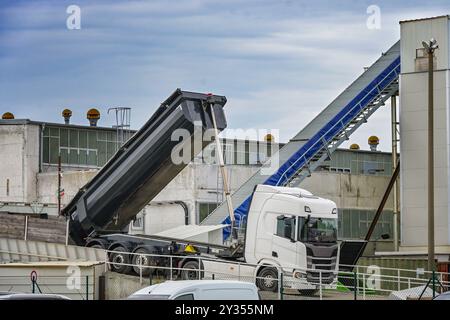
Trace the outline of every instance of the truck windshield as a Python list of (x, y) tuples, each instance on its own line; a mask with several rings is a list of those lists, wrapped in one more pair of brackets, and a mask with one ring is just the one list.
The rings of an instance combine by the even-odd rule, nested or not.
[(337, 219), (323, 218), (312, 218), (300, 217), (298, 226), (299, 228), (298, 233), (299, 241), (304, 242), (314, 242), (329, 243), (333, 243), (337, 241)]

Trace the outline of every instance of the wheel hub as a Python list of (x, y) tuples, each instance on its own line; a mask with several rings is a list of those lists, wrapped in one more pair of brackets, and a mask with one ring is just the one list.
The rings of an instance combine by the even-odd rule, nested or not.
[(113, 258), (113, 262), (115, 263), (122, 264), (124, 261), (124, 259), (122, 255), (115, 255)]
[(263, 282), (264, 280), (264, 285), (267, 287), (272, 287), (274, 283), (274, 278), (271, 276), (265, 276)]

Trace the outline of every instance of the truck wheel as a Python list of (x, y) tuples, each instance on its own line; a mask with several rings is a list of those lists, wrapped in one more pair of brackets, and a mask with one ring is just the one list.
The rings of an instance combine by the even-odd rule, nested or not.
[(263, 291), (267, 291), (276, 292), (278, 291), (278, 272), (275, 268), (267, 267), (266, 267), (261, 269), (258, 273), (256, 284), (259, 289)]
[(90, 248), (101, 249), (103, 249), (104, 251), (105, 247), (99, 244), (95, 244), (95, 245), (90, 246)]
[(183, 265), (181, 275), (182, 280), (198, 280), (200, 279), (199, 274), (199, 263), (196, 261), (189, 261)]
[(317, 292), (319, 290), (315, 289), (300, 289), (297, 291), (301, 294), (299, 295), (306, 296), (314, 296)]
[[(156, 271), (155, 267), (157, 266), (157, 259), (156, 257), (146, 256), (148, 254), (154, 253), (149, 250), (150, 249), (142, 248), (138, 248), (134, 253), (132, 260), (133, 267), (132, 267), (134, 272), (139, 275), (140, 275), (141, 271), (140, 270), (140, 266), (142, 266), (142, 276), (148, 276), (152, 273), (155, 273)], [(147, 268), (149, 267), (154, 267), (152, 268)], [(142, 254), (144, 255), (139, 255)]]
[(111, 251), (114, 251), (110, 254), (111, 270), (115, 272), (126, 274), (130, 272), (131, 270), (131, 266), (125, 265), (122, 264), (130, 264), (130, 258), (128, 254), (121, 253), (124, 252), (129, 252), (126, 248), (122, 246), (118, 246)]

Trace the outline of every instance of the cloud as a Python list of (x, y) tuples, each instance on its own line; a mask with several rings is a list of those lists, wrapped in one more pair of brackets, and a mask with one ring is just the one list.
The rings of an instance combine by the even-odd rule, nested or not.
[[(73, 122), (86, 123), (85, 112), (90, 107), (98, 107), (104, 114), (100, 124), (111, 125), (114, 119), (106, 115), (107, 107), (128, 106), (133, 108), (133, 127), (138, 128), (152, 113), (156, 106), (178, 87), (188, 90), (224, 94), (228, 99), (226, 110), (230, 128), (269, 128), (280, 129), (281, 139), (287, 141), (324, 108), (358, 76), (399, 38), (398, 20), (448, 13), (450, 5), (444, 1), (412, 2), (405, 3), (380, 1), (382, 23), (380, 30), (369, 30), (366, 26), (368, 0), (357, 4), (352, 1), (331, 2), (232, 0), (225, 1), (213, 0), (176, 1), (165, 0), (143, 1), (13, 1), (2, 3), (0, 24), (0, 111), (12, 110), (19, 117), (62, 122), (59, 114), (63, 107), (71, 107), (74, 111)], [(390, 130), (389, 113), (378, 112), (353, 138), (364, 146), (368, 133), (380, 135), (383, 150), (389, 150), (390, 144), (383, 144), (390, 138), (384, 134)], [(66, 7), (74, 2), (82, 8), (82, 30), (66, 30)]]

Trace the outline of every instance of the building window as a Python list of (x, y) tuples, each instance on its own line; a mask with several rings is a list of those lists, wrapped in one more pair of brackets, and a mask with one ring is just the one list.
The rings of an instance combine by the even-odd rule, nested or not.
[[(266, 162), (271, 157), (273, 150), (279, 146), (258, 141), (238, 140), (231, 141), (229, 140), (222, 140), (221, 143), (223, 150), (223, 155), (225, 164), (230, 165), (260, 165)], [(206, 164), (216, 164), (217, 162), (215, 158), (215, 150), (216, 146), (215, 143), (210, 143), (203, 151), (201, 157)]]
[[(345, 209), (339, 209), (338, 220), (338, 235), (340, 239), (364, 239), (375, 215), (375, 210)], [(393, 228), (393, 215), (392, 211), (386, 210), (381, 214), (371, 239), (380, 239), (382, 234), (388, 234), (392, 236)]]
[(341, 168), (333, 167), (329, 167), (329, 171), (331, 172), (342, 173), (350, 174), (351, 173), (351, 169), (349, 168)]
[(133, 221), (131, 227), (132, 225), (132, 230), (143, 231), (144, 229), (144, 224), (145, 222), (144, 215), (138, 215)]
[(230, 165), (236, 164), (235, 163), (235, 153), (234, 144), (232, 143), (224, 143), (222, 144), (224, 159), (224, 163)]
[(371, 160), (361, 159), (356, 160), (352, 160), (352, 174), (375, 175), (390, 176), (392, 173), (392, 161), (387, 161), (380, 159)]
[(105, 165), (117, 151), (119, 147), (116, 131), (80, 129), (74, 128), (54, 127), (48, 126), (44, 128), (43, 141), (43, 163), (49, 165), (57, 165), (59, 156), (61, 154), (61, 164), (78, 167), (101, 167)]
[(200, 223), (211, 213), (217, 208), (218, 204), (216, 203), (208, 203), (210, 202), (200, 203), (199, 201), (198, 206), (199, 220), (199, 224)]

